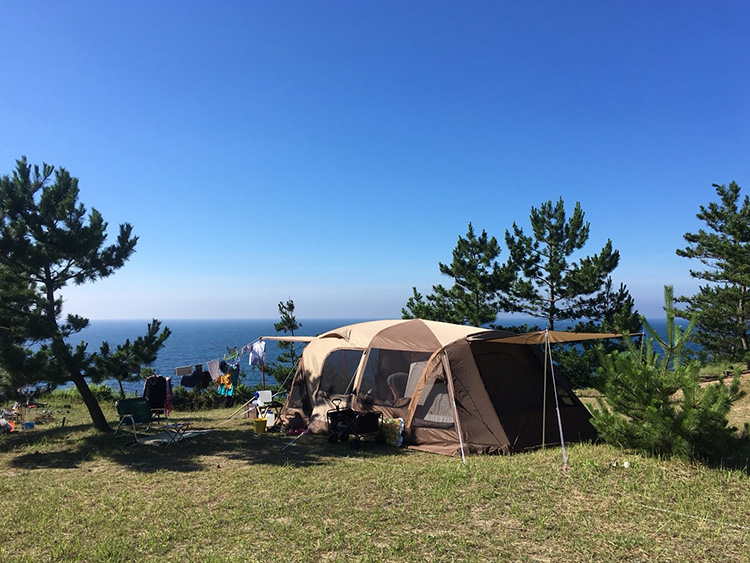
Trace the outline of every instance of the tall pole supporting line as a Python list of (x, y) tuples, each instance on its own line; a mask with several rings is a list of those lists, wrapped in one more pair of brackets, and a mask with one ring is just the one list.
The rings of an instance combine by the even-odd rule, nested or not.
[[(567, 456), (565, 446), (563, 430), (561, 419), (558, 396), (553, 365), (551, 361), (551, 349), (548, 332), (545, 332), (545, 357), (549, 359), (551, 376), (552, 376), (553, 389), (555, 400), (557, 418), (559, 431), (563, 463), (563, 469), (567, 471)], [(545, 360), (545, 370), (546, 368), (546, 362)]]
[(549, 344), (548, 337), (548, 330), (545, 330), (545, 342), (544, 365), (544, 372), (543, 395), (543, 413), (542, 436), (542, 449), (545, 449), (546, 441), (546, 414), (547, 392), (547, 369), (549, 361), (548, 355), (547, 353)]

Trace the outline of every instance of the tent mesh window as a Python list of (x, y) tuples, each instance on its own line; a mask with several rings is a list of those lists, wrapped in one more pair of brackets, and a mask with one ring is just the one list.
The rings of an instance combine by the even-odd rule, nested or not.
[(397, 350), (379, 349), (374, 348), (370, 350), (361, 383), (360, 392), (365, 402), (386, 405), (392, 405), (410, 397), (427, 361), (430, 356), (430, 352), (417, 352)]
[(454, 421), (452, 406), (449, 396), (447, 386), (445, 380), (429, 379), (426, 383), (419, 397), (412, 424), (415, 426), (441, 428), (452, 428)]
[(328, 355), (322, 367), (319, 391), (331, 395), (335, 395), (351, 393), (351, 386), (354, 376), (363, 354), (365, 350), (349, 349), (342, 349), (340, 350), (335, 350)]
[(512, 353), (508, 353), (495, 349), (488, 353), (475, 354), (477, 365), (485, 386), (499, 416), (527, 412), (540, 412), (542, 407), (544, 381), (536, 359), (520, 345), (513, 346)]

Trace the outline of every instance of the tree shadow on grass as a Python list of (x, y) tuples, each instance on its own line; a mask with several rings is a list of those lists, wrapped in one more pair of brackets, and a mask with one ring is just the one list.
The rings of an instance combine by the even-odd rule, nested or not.
[(356, 456), (370, 458), (404, 454), (403, 450), (390, 446), (377, 445), (373, 442), (363, 442), (359, 450), (354, 450), (347, 444), (329, 444), (325, 436), (303, 435), (297, 439), (273, 432), (257, 435), (248, 429), (226, 429), (211, 431), (170, 446), (146, 446), (140, 445), (125, 447), (126, 451), (119, 455), (112, 455), (111, 460), (128, 469), (141, 472), (151, 472), (161, 470), (184, 472), (203, 471), (228, 465), (248, 467), (262, 465), (303, 467), (328, 464), (339, 458)]
[(704, 465), (716, 469), (724, 469), (742, 472), (750, 476), (750, 438), (744, 436), (734, 438), (731, 449), (732, 453), (728, 456), (718, 460), (706, 461)]
[(365, 459), (373, 459), (404, 455), (406, 450), (392, 446), (379, 444), (370, 439), (361, 441), (358, 448), (352, 447), (353, 442), (349, 442), (330, 444), (325, 435), (317, 435), (307, 434), (295, 437), (285, 436), (279, 433), (269, 433), (255, 436), (251, 435), (248, 440), (246, 448), (226, 448), (225, 453), (227, 459), (254, 465), (258, 464), (277, 465), (288, 465), (299, 467), (325, 464), (337, 459), (355, 457)]
[[(732, 444), (729, 449), (731, 453), (724, 457), (713, 459), (682, 458), (678, 456), (671, 457), (653, 454), (643, 450), (635, 448), (620, 447), (610, 443), (612, 447), (620, 449), (624, 452), (627, 452), (664, 461), (674, 460), (677, 461), (681, 460), (688, 463), (698, 466), (702, 466), (714, 470), (723, 470), (740, 472), (750, 476), (750, 438), (743, 436), (737, 436), (732, 439)], [(603, 441), (599, 441), (600, 444), (607, 444)]]
[[(299, 437), (285, 435), (279, 432), (268, 432), (257, 436), (248, 425), (210, 429), (171, 445), (146, 445), (142, 439), (135, 443), (132, 434), (115, 437), (113, 433), (101, 434), (92, 431), (90, 425), (37, 429), (31, 432), (12, 433), (0, 440), (0, 454), (9, 458), (8, 466), (15, 469), (75, 469), (95, 460), (107, 460), (127, 470), (145, 473), (168, 471), (187, 473), (213, 469), (224, 464), (239, 466), (265, 465), (302, 467), (325, 464), (343, 457), (359, 457), (368, 459), (405, 454), (404, 450), (390, 446), (377, 444), (369, 438), (361, 442), (359, 449), (353, 449), (349, 443), (329, 444), (325, 436), (307, 434)], [(152, 436), (161, 429), (157, 426), (145, 436)]]
[(103, 436), (91, 435), (91, 425), (73, 425), (65, 427), (36, 428), (30, 431), (15, 432), (0, 439), (0, 454), (9, 459), (8, 464), (11, 468), (26, 469), (36, 469), (49, 468), (68, 469), (80, 467), (83, 462), (91, 460), (101, 447)]

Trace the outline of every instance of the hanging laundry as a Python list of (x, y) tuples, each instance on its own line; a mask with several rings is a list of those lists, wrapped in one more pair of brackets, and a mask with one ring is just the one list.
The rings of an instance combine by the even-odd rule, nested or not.
[(165, 416), (167, 417), (170, 415), (172, 408), (173, 393), (171, 381), (171, 377), (166, 378), (167, 384), (167, 390), (165, 404)]
[(204, 370), (202, 373), (202, 378), (200, 382), (200, 389), (205, 389), (209, 387), (213, 382), (213, 378), (209, 372)]
[(143, 397), (147, 399), (150, 405), (151, 411), (163, 411), (166, 417), (170, 414), (172, 403), (172, 396), (171, 379), (160, 375), (152, 375), (147, 378), (144, 385)]
[(227, 365), (223, 362), (226, 369), (225, 373), (218, 378), (217, 383), (217, 390), (220, 395), (225, 397), (224, 407), (232, 407), (234, 391), (239, 380), (239, 374), (240, 372), (239, 365)]
[(257, 340), (250, 345), (249, 365), (254, 365), (262, 367), (265, 366), (265, 341), (261, 340)]
[(191, 366), (182, 366), (180, 367), (176, 367), (175, 370), (175, 375), (178, 376), (188, 376), (192, 373), (192, 369)]
[(219, 361), (218, 359), (212, 360), (207, 363), (207, 368), (213, 380), (216, 381), (222, 374), (222, 373), (219, 367)]
[(239, 379), (239, 365), (225, 365), (225, 373), (220, 376), (217, 380), (217, 390), (220, 395), (225, 396), (233, 396), (235, 387)]
[(203, 373), (202, 364), (197, 364), (192, 372), (186, 375), (184, 375), (180, 381), (181, 386), (191, 388), (200, 386), (203, 380)]
[(220, 395), (225, 396), (229, 396), (233, 395), (233, 391), (232, 376), (231, 372), (220, 376), (217, 380), (217, 390)]

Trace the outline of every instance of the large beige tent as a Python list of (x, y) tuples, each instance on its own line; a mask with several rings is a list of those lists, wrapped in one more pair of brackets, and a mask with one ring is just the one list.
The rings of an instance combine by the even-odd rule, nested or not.
[(405, 422), (404, 442), (410, 447), (444, 454), (514, 452), (551, 443), (593, 440), (597, 435), (589, 421), (590, 415), (565, 380), (545, 368), (546, 359), (542, 349), (533, 338), (528, 344), (513, 333), (415, 319), (375, 321), (349, 325), (323, 334), (311, 340), (302, 355), (282, 416), (285, 420), (302, 419), (312, 433), (327, 432), (327, 413), (338, 403), (341, 408), (350, 407), (358, 411), (381, 411), (384, 417), (402, 417)]

